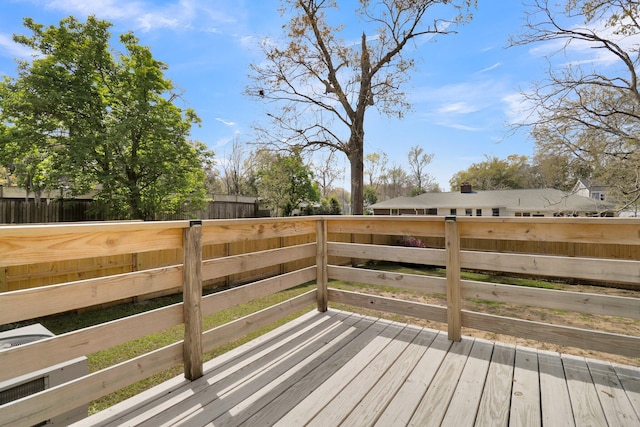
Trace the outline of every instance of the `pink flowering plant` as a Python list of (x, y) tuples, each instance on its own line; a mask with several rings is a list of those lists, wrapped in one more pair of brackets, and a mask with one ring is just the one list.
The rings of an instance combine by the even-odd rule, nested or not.
[(408, 247), (427, 248), (427, 245), (420, 240), (412, 236), (405, 236), (399, 242), (400, 246)]

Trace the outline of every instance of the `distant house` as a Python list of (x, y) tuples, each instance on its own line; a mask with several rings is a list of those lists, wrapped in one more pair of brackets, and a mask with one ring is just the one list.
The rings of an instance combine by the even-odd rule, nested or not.
[(461, 192), (433, 193), (426, 193), (413, 197), (399, 197), (371, 205), (374, 215), (390, 215), (489, 216), (527, 217), (580, 216), (614, 216), (614, 206), (596, 199), (554, 189), (533, 189), (482, 191), (473, 191), (470, 185), (466, 184), (461, 187)]
[(610, 189), (610, 186), (595, 185), (588, 180), (584, 179), (580, 179), (575, 185), (571, 193), (578, 195), (591, 198), (603, 202), (610, 202), (608, 193)]

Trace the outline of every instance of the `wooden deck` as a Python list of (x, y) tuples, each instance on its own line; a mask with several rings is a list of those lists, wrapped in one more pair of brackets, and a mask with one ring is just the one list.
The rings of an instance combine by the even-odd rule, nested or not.
[(355, 426), (473, 426), (525, 425), (530, 426), (640, 426), (640, 369), (572, 356), (463, 337), (461, 342), (449, 342), (445, 333), (330, 309), (327, 313), (312, 312), (205, 364), (205, 376), (193, 382), (176, 378), (84, 420), (76, 425), (111, 425), (258, 426), (274, 425)]

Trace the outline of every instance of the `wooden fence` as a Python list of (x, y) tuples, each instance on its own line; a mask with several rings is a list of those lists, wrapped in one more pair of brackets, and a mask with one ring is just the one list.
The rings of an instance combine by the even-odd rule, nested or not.
[[(640, 224), (637, 220), (554, 218), (527, 219), (441, 218), (306, 217), (239, 220), (186, 221), (143, 223), (119, 223), (0, 227), (0, 267), (24, 265), (160, 251), (179, 251), (183, 261), (175, 265), (0, 294), (0, 326), (64, 312), (181, 288), (185, 302), (0, 351), (0, 382), (183, 324), (184, 339), (28, 397), (0, 406), (0, 426), (31, 426), (181, 363), (189, 381), (202, 375), (202, 354), (313, 304), (322, 311), (335, 302), (446, 323), (450, 340), (459, 340), (463, 327), (634, 357), (640, 355), (640, 337), (581, 329), (566, 325), (535, 322), (517, 318), (517, 311), (511, 318), (465, 310), (462, 302), (469, 298), (607, 316), (610, 322), (617, 318), (640, 320), (640, 299), (460, 280), (460, 268), (593, 280), (607, 280), (635, 285), (640, 282), (640, 265), (638, 261), (460, 250), (462, 239), (538, 241), (564, 241), (580, 244), (609, 244), (640, 245)], [(210, 330), (202, 331), (203, 316), (312, 281), (317, 282), (317, 289)], [(446, 307), (333, 289), (329, 286), (331, 279), (394, 287), (420, 293), (447, 295)], [(381, 272), (343, 265), (345, 259), (365, 259), (445, 266), (446, 278)], [(262, 271), (274, 272), (274, 276), (203, 297), (201, 283)], [(378, 242), (375, 236), (426, 235), (445, 239), (445, 249), (389, 246)], [(205, 260), (204, 247), (219, 249), (218, 257)], [(287, 245), (274, 248), (276, 238)]]
[[(0, 199), (0, 224), (22, 224), (68, 222), (91, 221), (102, 221), (107, 220), (103, 214), (93, 212), (93, 200), (65, 200), (43, 201), (37, 202), (32, 199), (27, 200), (21, 199)], [(204, 219), (219, 219), (252, 218), (258, 217), (258, 208), (255, 202), (237, 201), (213, 201), (208, 203), (205, 209), (196, 211), (181, 211), (175, 214), (160, 215), (156, 220), (181, 220), (197, 218)]]

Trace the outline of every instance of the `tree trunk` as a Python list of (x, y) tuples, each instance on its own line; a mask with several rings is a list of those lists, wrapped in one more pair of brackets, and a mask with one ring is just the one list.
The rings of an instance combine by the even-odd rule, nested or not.
[[(360, 141), (352, 141), (351, 146), (352, 147), (348, 155), (348, 158), (350, 162), (351, 176), (351, 215), (363, 215), (364, 188), (363, 183), (363, 169), (364, 171), (363, 162), (363, 132), (360, 132), (359, 136)], [(352, 134), (351, 140), (359, 137), (357, 136)]]

